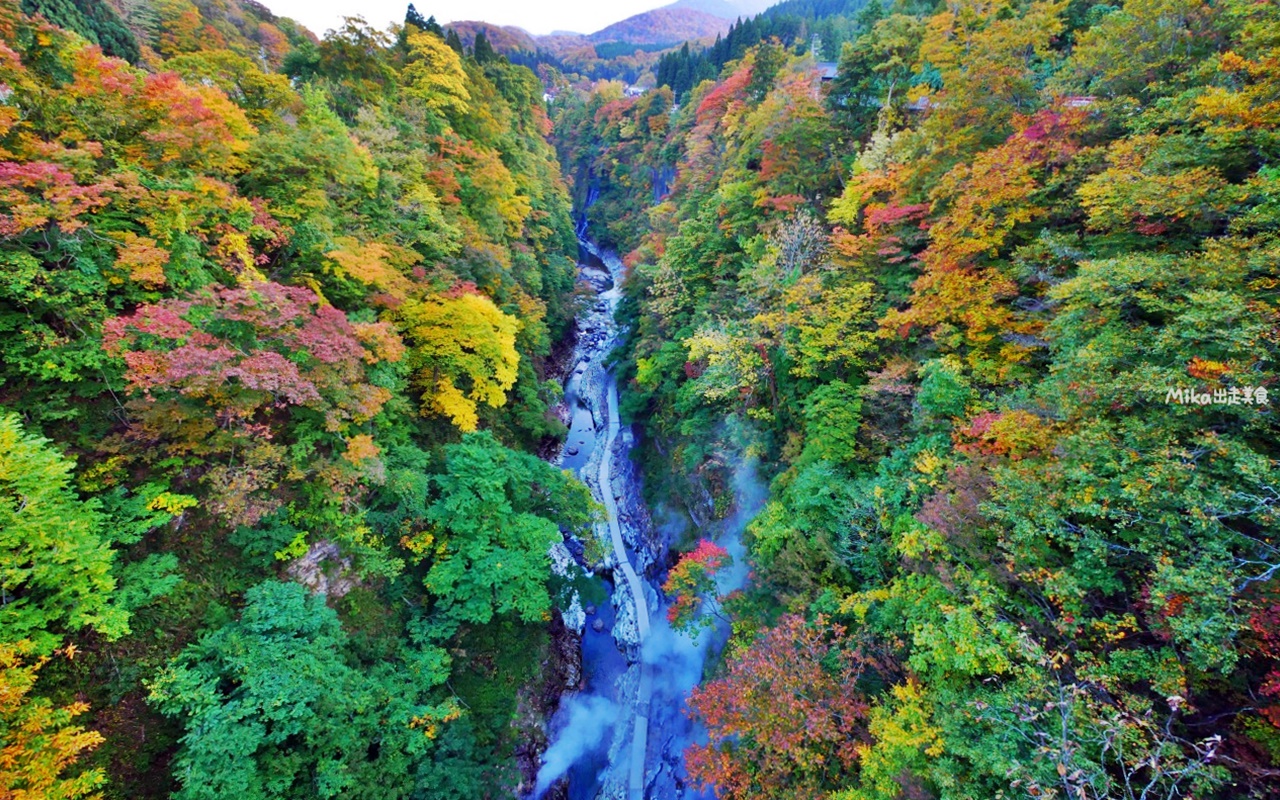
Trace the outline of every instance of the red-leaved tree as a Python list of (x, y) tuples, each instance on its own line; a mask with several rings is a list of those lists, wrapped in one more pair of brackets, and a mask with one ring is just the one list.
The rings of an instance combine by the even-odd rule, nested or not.
[(859, 678), (871, 664), (859, 649), (850, 647), (845, 628), (820, 615), (812, 623), (797, 615), (787, 615), (750, 645), (730, 656), (725, 675), (693, 689), (688, 700), (692, 715), (707, 727), (709, 743), (689, 747), (684, 755), (692, 778), (705, 786), (714, 786), (720, 800), (743, 800), (766, 797), (776, 800), (809, 800), (824, 797), (855, 769), (860, 745), (866, 743), (868, 703), (858, 687)]
[(726, 549), (708, 539), (701, 539), (693, 551), (687, 552), (669, 572), (663, 589), (672, 600), (667, 610), (668, 621), (676, 629), (691, 630), (697, 628), (705, 617), (699, 613), (708, 603), (712, 605), (714, 611), (719, 599), (715, 595), (716, 588), (715, 579), (719, 571), (733, 561)]
[[(339, 490), (356, 478), (351, 467), (370, 460), (368, 437), (357, 430), (377, 414), (391, 397), (390, 390), (372, 382), (367, 368), (380, 362), (399, 360), (404, 348), (394, 329), (384, 323), (352, 323), (341, 310), (322, 303), (311, 290), (265, 282), (245, 288), (216, 287), (190, 297), (141, 306), (132, 314), (107, 321), (103, 340), (109, 353), (124, 358), (128, 385), (135, 396), (128, 406), (134, 418), (128, 436), (148, 451), (210, 465), (203, 477), (212, 490), (213, 510), (234, 524), (252, 524), (277, 505), (279, 499), (262, 495), (287, 475), (317, 477)], [(312, 453), (299, 463), (287, 451), (301, 440)], [(345, 453), (355, 442), (359, 458), (325, 459), (326, 455)]]

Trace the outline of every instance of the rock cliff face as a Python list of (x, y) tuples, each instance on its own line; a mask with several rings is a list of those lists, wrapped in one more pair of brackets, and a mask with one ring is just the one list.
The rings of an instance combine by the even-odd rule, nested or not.
[[(548, 740), (549, 722), (559, 706), (563, 695), (579, 688), (582, 682), (582, 656), (580, 630), (573, 630), (560, 615), (554, 615), (549, 627), (551, 641), (547, 659), (542, 663), (541, 680), (537, 684), (525, 687), (517, 699), (517, 710), (513, 724), (521, 733), (515, 755), (522, 779), (518, 790), (522, 795), (533, 787)], [(544, 796), (549, 800), (558, 800), (553, 792)]]

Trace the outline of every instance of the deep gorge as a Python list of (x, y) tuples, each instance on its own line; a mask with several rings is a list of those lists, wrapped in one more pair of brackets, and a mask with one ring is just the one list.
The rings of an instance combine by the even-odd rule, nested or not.
[(596, 800), (957, 800), (1004, 798), (1264, 800), (1280, 795), (1280, 566), (1275, 401), (1280, 294), (1280, 5), (1250, 0), (790, 0), (730, 22), (682, 3), (629, 19), (598, 36), (540, 36), (477, 21), (443, 23), (412, 6), (389, 28), (351, 16), (321, 35), (251, 0), (0, 0), (0, 798), (135, 800)]

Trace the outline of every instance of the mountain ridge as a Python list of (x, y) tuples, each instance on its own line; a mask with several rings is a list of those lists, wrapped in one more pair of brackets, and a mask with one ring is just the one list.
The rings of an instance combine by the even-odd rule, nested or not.
[(586, 37), (592, 43), (619, 41), (635, 44), (675, 44), (683, 41), (707, 37), (726, 32), (732, 20), (691, 8), (669, 6), (641, 13), (612, 24)]
[(471, 46), (477, 32), (482, 31), (496, 49), (502, 52), (522, 51), (531, 53), (541, 49), (556, 52), (583, 46), (616, 42), (645, 46), (678, 44), (685, 41), (704, 39), (727, 32), (732, 20), (692, 8), (669, 6), (637, 14), (589, 34), (560, 32), (544, 35), (534, 34), (521, 27), (501, 25), (480, 20), (458, 20), (443, 26), (457, 32), (464, 45)]
[[(477, 36), (481, 31), (494, 49), (509, 56), (532, 56), (540, 52), (578, 63), (584, 59), (609, 58), (628, 51), (628, 46), (650, 52), (676, 46), (687, 41), (709, 43), (715, 36), (725, 34), (732, 24), (730, 20), (694, 9), (665, 7), (638, 14), (589, 34), (563, 33), (537, 35), (517, 26), (505, 26), (478, 20), (458, 20), (443, 26), (455, 32), (465, 47), (473, 47)], [(598, 52), (597, 47), (609, 45), (610, 54)]]
[(760, 13), (775, 4), (776, 0), (678, 0), (662, 8), (669, 9), (687, 9), (696, 10), (732, 21), (741, 18), (750, 17)]

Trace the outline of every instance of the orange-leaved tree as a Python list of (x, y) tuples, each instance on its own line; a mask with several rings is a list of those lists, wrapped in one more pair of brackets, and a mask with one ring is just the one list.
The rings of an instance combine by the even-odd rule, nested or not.
[(88, 770), (72, 776), (63, 775), (82, 753), (95, 747), (104, 741), (100, 733), (87, 730), (73, 723), (73, 719), (88, 710), (88, 704), (79, 702), (65, 707), (55, 707), (49, 700), (30, 696), (40, 669), (47, 661), (47, 657), (31, 658), (32, 643), (26, 641), (15, 643), (0, 643), (0, 796), (9, 800), (72, 800), (99, 796), (95, 790), (105, 782), (101, 770)]

